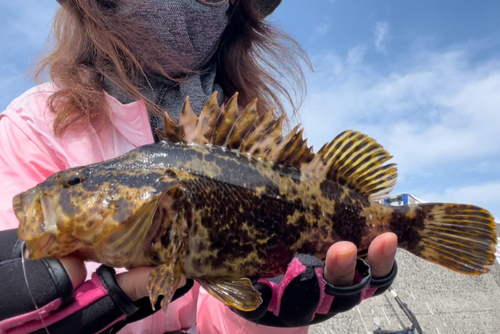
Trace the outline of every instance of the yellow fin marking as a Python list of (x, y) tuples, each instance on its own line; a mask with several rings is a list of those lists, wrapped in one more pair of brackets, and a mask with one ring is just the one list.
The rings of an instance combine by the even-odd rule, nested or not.
[(394, 164), (383, 164), (392, 158), (386, 150), (372, 138), (358, 132), (349, 130), (341, 133), (331, 142), (323, 146), (318, 152), (309, 164), (304, 166), (302, 170), (305, 178), (314, 178), (319, 180), (328, 179), (349, 187), (364, 194), (369, 195), (371, 199), (375, 200), (390, 193), (397, 180), (397, 170)]

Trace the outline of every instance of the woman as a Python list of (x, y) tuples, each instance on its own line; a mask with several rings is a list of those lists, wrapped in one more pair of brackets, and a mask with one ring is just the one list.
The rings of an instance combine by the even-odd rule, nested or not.
[(180, 330), (203, 333), (306, 333), (308, 325), (322, 321), (351, 308), (361, 300), (382, 292), (391, 284), (396, 274), (394, 261), (397, 240), (395, 234), (384, 234), (372, 242), (366, 259), (372, 270), (373, 278), (369, 277), (366, 263), (356, 259), (357, 248), (350, 242), (339, 242), (330, 248), (325, 263), (314, 258), (298, 255), (284, 277), (256, 282), (254, 287), (262, 293), (264, 303), (251, 313), (232, 311), (210, 296), (190, 279), (177, 290), (167, 316), (160, 312), (153, 314), (147, 296), (147, 277), (152, 268), (138, 268), (116, 275), (112, 269), (101, 266), (94, 273), (91, 265), (86, 265), (92, 277), (86, 281), (86, 267), (76, 258), (21, 261), (22, 245), (17, 239), (16, 228), (18, 223), (12, 211), (11, 197), (58, 171), (115, 157), (136, 147), (156, 141), (154, 129), (163, 127), (161, 115), (166, 109), (172, 118), (178, 118), (183, 101), (188, 95), (197, 114), (213, 92), (218, 91), (221, 105), (237, 91), (242, 106), (254, 98), (259, 97), (258, 111), (263, 113), (273, 106), (277, 115), (284, 112), (280, 97), (286, 97), (294, 107), (293, 96), (277, 81), (278, 73), (294, 83), (295, 91), (301, 92), (303, 78), (298, 59), (307, 59), (296, 43), (263, 21), (279, 4), (281, 0), (59, 0), (62, 6), (55, 19), (56, 49), (40, 64), (40, 73), (48, 67), (52, 80), (30, 90), (12, 102), (0, 117), (0, 179), (4, 190), (0, 195), (1, 232), (0, 237), (0, 296), (0, 331), (18, 333), (38, 331), (54, 333), (79, 332), (161, 333)]

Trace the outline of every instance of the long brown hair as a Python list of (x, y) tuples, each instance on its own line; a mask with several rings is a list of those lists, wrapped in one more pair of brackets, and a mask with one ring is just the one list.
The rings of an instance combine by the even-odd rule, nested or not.
[[(183, 79), (169, 77), (167, 72), (188, 74), (193, 71), (183, 68), (172, 60), (167, 50), (152, 39), (146, 26), (132, 15), (117, 14), (116, 8), (119, 2), (136, 0), (64, 0), (54, 20), (53, 35), (55, 39), (55, 49), (38, 64), (35, 78), (40, 78), (46, 69), (50, 70), (50, 77), (59, 88), (49, 99), (49, 110), (55, 114), (53, 129), (55, 136), (61, 136), (70, 125), (77, 122), (94, 122), (106, 118), (108, 111), (101, 79), (106, 77), (136, 100), (144, 99), (149, 111), (160, 115), (162, 110), (140, 93), (145, 81), (146, 73), (159, 73), (177, 82)], [(239, 0), (233, 5), (230, 23), (226, 29), (216, 56), (218, 62), (216, 80), (227, 96), (239, 92), (239, 104), (246, 104), (255, 98), (259, 98), (258, 110), (262, 113), (273, 107), (277, 116), (285, 112), (284, 100), (288, 101), (294, 113), (299, 107), (306, 91), (300, 60), (310, 63), (303, 49), (289, 36), (260, 19), (254, 0)], [(144, 50), (139, 53), (130, 50)]]

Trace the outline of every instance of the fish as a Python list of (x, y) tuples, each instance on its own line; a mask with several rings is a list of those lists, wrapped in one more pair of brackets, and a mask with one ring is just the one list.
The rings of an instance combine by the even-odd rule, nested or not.
[(123, 155), (106, 161), (68, 169), (54, 174), (38, 185), (13, 197), (13, 208), (19, 221), (18, 236), (25, 242), (28, 258), (35, 259), (50, 257), (59, 258), (70, 255), (112, 267), (153, 266), (148, 282), (149, 297), (153, 308), (161, 298), (161, 308), (166, 312), (174, 291), (183, 275), (196, 281), (214, 297), (227, 305), (243, 311), (253, 311), (263, 302), (260, 294), (252, 285), (252, 278), (283, 275), (295, 254), (308, 254), (324, 260), (331, 245), (342, 240), (353, 241), (362, 257), (374, 238), (387, 231), (397, 234), (399, 247), (423, 259), (466, 275), (480, 275), (488, 272), (495, 259), (496, 225), (493, 216), (485, 209), (470, 204), (428, 203), (395, 207), (381, 204), (380, 199), (389, 194), (396, 183), (398, 173), (396, 165), (388, 162), (392, 157), (380, 144), (367, 135), (353, 130), (344, 131), (316, 152), (307, 143), (300, 124), (286, 134), (282, 131), (286, 116), (274, 117), (272, 112), (258, 114), (256, 99), (240, 111), (237, 93), (221, 109), (214, 94), (197, 117), (186, 98), (179, 120), (172, 120), (165, 112), (164, 127), (156, 130), (160, 142), (138, 147)]

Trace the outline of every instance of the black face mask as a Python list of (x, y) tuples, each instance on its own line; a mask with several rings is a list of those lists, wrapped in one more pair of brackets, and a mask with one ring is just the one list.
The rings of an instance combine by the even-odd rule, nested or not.
[[(229, 21), (227, 13), (230, 6), (229, 0), (143, 0), (139, 1), (124, 2), (122, 6), (118, 5), (118, 11), (135, 16), (145, 23), (151, 30), (151, 34), (168, 52), (173, 59), (172, 60), (183, 68), (194, 71), (204, 66), (214, 55), (219, 45), (221, 37)], [(164, 68), (166, 72), (170, 74), (169, 68)]]

